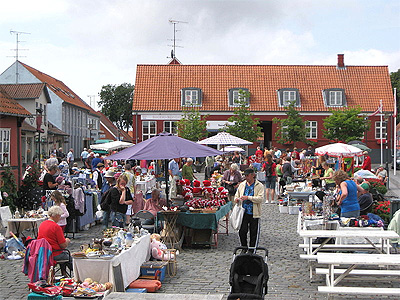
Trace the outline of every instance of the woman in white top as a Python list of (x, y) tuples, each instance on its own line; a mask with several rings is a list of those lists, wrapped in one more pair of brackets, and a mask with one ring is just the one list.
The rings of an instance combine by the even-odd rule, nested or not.
[(63, 213), (60, 218), (60, 219), (57, 223), (62, 229), (64, 231), (67, 224), (67, 220), (65, 220), (69, 217), (69, 213), (66, 207), (66, 202), (64, 198), (60, 192), (56, 190), (51, 194), (51, 198), (54, 202), (54, 205), (58, 206), (62, 209)]

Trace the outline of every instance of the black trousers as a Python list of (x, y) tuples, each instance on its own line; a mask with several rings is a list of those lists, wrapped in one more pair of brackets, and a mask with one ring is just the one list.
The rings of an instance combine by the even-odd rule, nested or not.
[(248, 246), (247, 239), (247, 234), (249, 230), (250, 232), (250, 247), (256, 247), (258, 246), (259, 224), (259, 218), (253, 218), (253, 215), (248, 214), (244, 213), (242, 222), (241, 227), (239, 231), (239, 235), (241, 244), (241, 246), (247, 247)]

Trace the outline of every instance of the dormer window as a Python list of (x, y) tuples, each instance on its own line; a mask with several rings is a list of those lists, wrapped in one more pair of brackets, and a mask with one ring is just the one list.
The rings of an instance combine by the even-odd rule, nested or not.
[(296, 107), (299, 107), (300, 105), (300, 98), (298, 89), (294, 88), (282, 88), (284, 89), (280, 89), (277, 91), (278, 97), (278, 102), (280, 107), (284, 107), (288, 106), (291, 102), (294, 102)]
[[(229, 106), (232, 107), (236, 107), (240, 106), (241, 101), (244, 100), (246, 101), (246, 105), (249, 106), (249, 99), (248, 95), (246, 98), (246, 96), (249, 91), (247, 88), (233, 88), (228, 91), (228, 96)], [(243, 93), (240, 93), (240, 91), (243, 91)]]
[(339, 89), (335, 88), (333, 89), (327, 89), (323, 91), (323, 95), (325, 104), (326, 106), (331, 107), (346, 106), (346, 102), (344, 89)]
[(202, 90), (199, 88), (183, 88), (181, 91), (181, 105), (184, 106), (201, 106), (202, 104)]

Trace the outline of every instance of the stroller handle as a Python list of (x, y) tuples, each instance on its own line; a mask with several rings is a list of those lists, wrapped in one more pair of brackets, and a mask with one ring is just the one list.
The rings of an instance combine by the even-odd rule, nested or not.
[(241, 247), (236, 247), (233, 252), (234, 255), (237, 255), (237, 251), (240, 250), (246, 250), (253, 249), (256, 251), (253, 253), (256, 253), (258, 249), (259, 250), (264, 251), (265, 255), (266, 258), (268, 255), (268, 250), (266, 248), (262, 247), (251, 247), (239, 246)]

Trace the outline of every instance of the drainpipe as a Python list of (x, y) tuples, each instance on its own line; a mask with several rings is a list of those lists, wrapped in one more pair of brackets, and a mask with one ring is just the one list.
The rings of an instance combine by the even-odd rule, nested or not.
[(139, 143), (138, 142), (138, 130), (137, 132), (138, 128), (137, 130), (138, 126), (138, 113), (136, 110), (135, 115), (136, 113), (135, 120), (135, 144)]
[(24, 118), (18, 118), (17, 121), (17, 157), (18, 175), (18, 186), (20, 186), (22, 178), (21, 173), (21, 151), (20, 147), (21, 147), (20, 143), (21, 135), (21, 128)]

